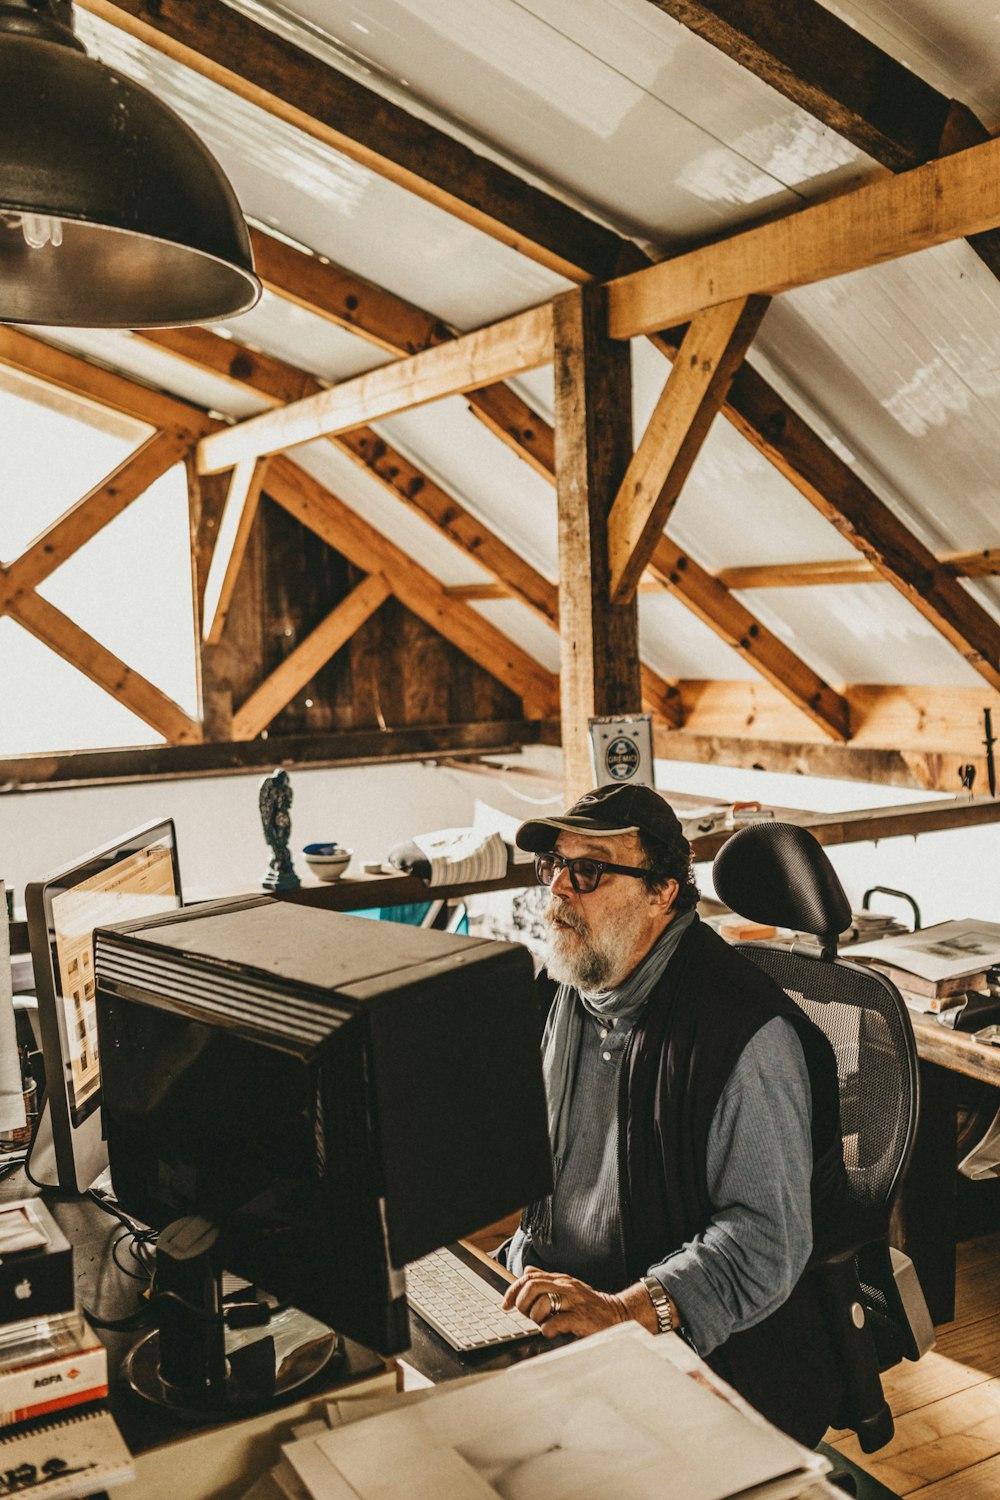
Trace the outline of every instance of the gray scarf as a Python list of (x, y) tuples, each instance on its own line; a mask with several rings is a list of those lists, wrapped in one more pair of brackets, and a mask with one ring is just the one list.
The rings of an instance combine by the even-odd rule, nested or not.
[[(604, 1022), (634, 1021), (645, 1005), (695, 914), (690, 910), (670, 922), (655, 944), (619, 987), (605, 991), (583, 992), (561, 983), (551, 1006), (542, 1039), (542, 1068), (547, 1101), (554, 1183), (558, 1182), (567, 1147), (570, 1110), (584, 1022), (583, 1009)], [(550, 1240), (552, 1228), (552, 1195), (529, 1205), (522, 1214), (521, 1227), (535, 1239)]]

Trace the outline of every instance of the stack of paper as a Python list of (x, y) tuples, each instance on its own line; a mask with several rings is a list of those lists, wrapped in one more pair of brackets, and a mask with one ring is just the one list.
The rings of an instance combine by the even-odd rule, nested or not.
[(250, 1492), (252, 1500), (397, 1500), (404, 1491), (408, 1500), (639, 1500), (659, 1500), (667, 1493), (689, 1500), (733, 1500), (752, 1491), (754, 1500), (784, 1500), (837, 1495), (821, 1478), (829, 1463), (771, 1426), (716, 1377), (679, 1338), (655, 1338), (636, 1324), (625, 1324), (500, 1372), (376, 1401), (353, 1403), (346, 1414), (331, 1406), (331, 1428), (303, 1435), (283, 1448), (283, 1462)]

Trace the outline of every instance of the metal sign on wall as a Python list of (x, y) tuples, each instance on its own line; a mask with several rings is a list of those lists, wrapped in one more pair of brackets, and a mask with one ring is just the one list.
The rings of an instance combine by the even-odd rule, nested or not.
[(597, 717), (588, 719), (596, 786), (611, 783), (636, 783), (655, 786), (652, 733), (652, 714)]

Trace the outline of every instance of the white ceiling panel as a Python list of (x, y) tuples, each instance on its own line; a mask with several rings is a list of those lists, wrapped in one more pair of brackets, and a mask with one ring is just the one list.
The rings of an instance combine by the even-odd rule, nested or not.
[(1000, 471), (1000, 285), (963, 241), (787, 294), (772, 305), (757, 345), (801, 401), (802, 395), (853, 455), (858, 470), (933, 549), (996, 546), (1000, 541), (997, 476)]
[(747, 215), (793, 205), (797, 194), (828, 190), (870, 170), (867, 158), (643, 0), (381, 0), (348, 0), (332, 11), (327, 0), (296, 0), (293, 7), (270, 0), (240, 0), (240, 7), (260, 16), (301, 16), (309, 24), (299, 42), (321, 52), (325, 41), (341, 67), (410, 108), (417, 107), (542, 179), (565, 198), (595, 211), (624, 232), (666, 247), (711, 229), (718, 233)]
[(238, 317), (213, 326), (214, 331), (221, 332), (329, 383), (341, 381), (391, 362), (396, 356), (372, 343), (291, 302), (273, 295), (265, 290), (256, 307)]
[(378, 431), (453, 495), (539, 570), (554, 578), (558, 571), (556, 494), (554, 488), (485, 427), (458, 396), (404, 412), (376, 424)]
[(209, 146), (229, 176), (245, 214), (459, 327), (471, 329), (547, 299), (569, 284), (478, 231), (165, 56), (81, 10), (76, 27), (89, 52), (149, 88), (176, 110)]
[[(668, 522), (667, 533), (708, 569), (768, 562), (830, 561), (858, 555), (793, 487), (721, 414), (715, 419)], [(636, 443), (640, 440), (669, 373), (669, 361), (645, 339), (632, 341), (633, 397), (633, 423)]]
[(666, 593), (660, 594), (650, 592), (639, 595), (639, 635), (642, 658), (665, 678), (744, 680), (755, 679), (758, 674), (678, 600)]
[(976, 686), (984, 681), (922, 616), (889, 585), (870, 584), (744, 591), (738, 596), (773, 632), (802, 657), (831, 684), (908, 682), (914, 684), (946, 686)]
[(558, 673), (560, 664), (560, 647), (558, 633), (529, 608), (515, 600), (503, 599), (494, 601), (473, 601), (470, 606), (503, 634), (507, 636), (548, 670)]

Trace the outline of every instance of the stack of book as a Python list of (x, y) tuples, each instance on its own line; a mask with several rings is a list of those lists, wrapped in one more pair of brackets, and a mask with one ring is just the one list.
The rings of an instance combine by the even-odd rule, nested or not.
[(908, 932), (904, 925), (890, 915), (863, 909), (859, 911), (852, 911), (850, 927), (841, 936), (841, 943), (865, 943)]
[(30, 1489), (31, 1494), (61, 1500), (98, 1494), (135, 1474), (132, 1459), (111, 1415), (103, 1405), (109, 1391), (106, 1349), (74, 1302), (72, 1249), (39, 1199), (26, 1199), (0, 1206), (0, 1320), (0, 1388), (0, 1476), (6, 1476), (7, 1487), (0, 1481), (0, 1494)]
[(869, 963), (887, 976), (899, 990), (909, 1008), (922, 1013), (938, 1014), (962, 1003), (969, 992), (989, 993), (991, 972), (1000, 962), (1000, 925), (976, 919), (963, 919), (941, 923), (909, 933), (860, 944), (844, 956), (854, 961)]

